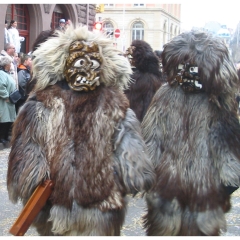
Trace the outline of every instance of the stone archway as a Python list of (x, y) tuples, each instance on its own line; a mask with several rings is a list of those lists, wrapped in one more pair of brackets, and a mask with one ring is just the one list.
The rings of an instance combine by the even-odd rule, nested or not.
[(51, 16), (51, 20), (52, 19), (53, 13), (56, 6), (57, 5), (58, 5), (58, 6), (62, 11), (64, 18), (70, 18), (71, 21), (74, 26), (78, 25), (77, 24), (77, 13), (76, 4), (52, 4), (54, 5), (51, 7), (52, 11), (50, 12)]
[(39, 34), (43, 29), (43, 20), (44, 12), (42, 7), (41, 4), (27, 4), (29, 14), (30, 22), (30, 26), (29, 43), (29, 51), (31, 51), (32, 45)]

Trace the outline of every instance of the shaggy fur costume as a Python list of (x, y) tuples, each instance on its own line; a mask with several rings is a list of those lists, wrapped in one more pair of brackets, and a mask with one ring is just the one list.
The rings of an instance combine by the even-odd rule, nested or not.
[[(240, 183), (240, 127), (237, 114), (237, 103), (234, 97), (240, 85), (235, 68), (225, 43), (219, 38), (215, 38), (211, 35), (203, 32), (197, 32), (193, 31), (181, 34), (165, 45), (162, 56), (163, 62), (163, 68), (168, 78), (168, 84), (163, 85), (156, 93), (142, 123), (143, 133), (150, 157), (155, 166), (157, 177), (156, 185), (147, 196), (148, 211), (144, 218), (147, 235), (218, 235), (226, 229), (225, 213), (230, 210), (230, 198), (228, 187), (238, 187)], [(177, 80), (178, 65), (187, 63), (193, 64), (198, 67), (198, 76), (202, 85), (202, 91), (190, 92), (185, 91)]]
[(131, 63), (135, 69), (132, 75), (131, 74), (132, 81), (129, 88), (124, 92), (129, 100), (130, 104), (130, 108), (134, 111), (139, 121), (142, 121), (143, 118), (152, 99), (152, 98), (158, 89), (163, 83), (162, 74), (159, 68), (159, 60), (153, 51), (151, 47), (147, 42), (140, 40), (134, 40), (130, 47), (132, 50), (131, 59)]
[[(69, 27), (64, 33), (58, 32), (58, 36), (50, 38), (45, 42), (34, 52), (35, 56), (33, 63), (33, 77), (37, 80), (35, 88), (20, 111), (13, 128), (12, 147), (9, 157), (7, 180), (8, 191), (10, 200), (15, 203), (20, 199), (25, 204), (37, 186), (46, 179), (51, 179), (54, 183), (54, 189), (48, 201), (33, 223), (40, 235), (120, 235), (120, 230), (124, 221), (127, 204), (127, 193), (135, 194), (140, 191), (148, 191), (154, 183), (154, 167), (146, 155), (146, 147), (141, 134), (140, 124), (134, 113), (129, 107), (129, 103), (122, 89), (128, 84), (131, 68), (126, 58), (114, 48), (111, 41), (103, 36), (88, 31), (86, 27), (79, 27), (75, 29)], [(93, 42), (99, 46), (102, 63), (101, 67), (100, 84), (95, 90), (87, 92), (83, 91), (73, 91), (66, 81), (64, 73), (65, 64), (69, 54), (69, 47), (75, 40), (89, 42)]]

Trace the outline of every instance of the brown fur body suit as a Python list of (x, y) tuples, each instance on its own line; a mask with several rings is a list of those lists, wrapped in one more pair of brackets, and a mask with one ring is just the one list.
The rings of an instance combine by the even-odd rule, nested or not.
[[(238, 90), (239, 82), (235, 69), (226, 47), (223, 41), (205, 33), (190, 32), (181, 34), (164, 46), (163, 57), (163, 68), (167, 75), (169, 84), (162, 86), (155, 95), (142, 123), (143, 133), (150, 157), (155, 166), (157, 177), (157, 183), (152, 191), (147, 196), (148, 211), (144, 218), (146, 231), (148, 235), (198, 236), (203, 235), (218, 235), (226, 229), (225, 213), (230, 210), (230, 198), (228, 187), (238, 187), (240, 182), (240, 127), (237, 114), (237, 104), (235, 100), (235, 94)], [(179, 64), (190, 63), (197, 65), (203, 92), (185, 92), (176, 79)]]
[[(7, 181), (8, 191), (10, 200), (16, 203), (19, 199), (25, 204), (37, 186), (46, 179), (51, 179), (54, 183), (54, 189), (48, 201), (33, 223), (40, 235), (91, 235), (95, 236), (108, 235), (120, 235), (120, 229), (123, 224), (127, 205), (126, 194), (134, 194), (140, 191), (147, 191), (152, 185), (154, 181), (154, 174), (152, 165), (145, 153), (145, 145), (141, 135), (140, 124), (137, 120), (135, 115), (129, 107), (129, 103), (120, 86), (127, 80), (130, 67), (124, 57), (120, 56), (112, 47), (109, 41), (102, 37), (98, 37), (82, 28), (70, 29), (47, 41), (36, 52), (36, 56), (33, 62), (33, 72), (36, 80), (35, 92), (31, 93), (27, 101), (20, 111), (13, 128), (12, 147), (9, 157)], [(62, 61), (55, 53), (67, 50), (70, 43), (66, 39), (76, 40), (95, 41), (102, 47), (101, 51), (103, 60), (100, 84), (95, 90), (87, 92), (77, 91), (70, 89), (65, 79), (57, 68), (63, 68)], [(44, 67), (49, 55), (49, 64)], [(109, 76), (113, 67), (115, 73)], [(62, 50), (55, 51), (60, 45)], [(112, 64), (105, 65), (108, 61)], [(118, 64), (118, 69), (114, 64)]]
[(154, 53), (151, 47), (147, 42), (140, 40), (134, 40), (131, 45), (134, 49), (133, 48), (132, 59), (133, 65), (135, 68), (133, 74), (131, 75), (132, 81), (129, 87), (125, 92), (126, 95), (129, 100), (130, 104), (130, 108), (134, 111), (139, 121), (141, 122), (153, 97), (155, 93), (158, 89), (163, 83), (162, 74), (159, 69), (159, 61), (157, 57)]

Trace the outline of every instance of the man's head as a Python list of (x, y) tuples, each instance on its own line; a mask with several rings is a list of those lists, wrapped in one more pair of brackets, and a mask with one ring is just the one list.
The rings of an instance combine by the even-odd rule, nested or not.
[(5, 45), (4, 50), (6, 51), (9, 56), (14, 57), (15, 51), (15, 47), (12, 43), (8, 43), (6, 44)]
[(26, 67), (31, 68), (32, 64), (32, 61), (31, 56), (30, 56), (26, 54), (24, 54), (21, 59), (21, 64), (22, 64)]
[(60, 19), (59, 22), (59, 26), (63, 28), (65, 27), (65, 19)]

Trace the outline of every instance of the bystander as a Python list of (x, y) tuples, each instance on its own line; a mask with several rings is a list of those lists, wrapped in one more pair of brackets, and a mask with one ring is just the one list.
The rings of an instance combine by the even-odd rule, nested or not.
[(10, 75), (10, 70), (12, 61), (11, 60), (8, 56), (0, 56), (0, 143), (2, 143), (4, 147), (8, 148), (9, 146), (9, 134), (12, 124), (15, 120), (16, 116), (15, 105), (9, 101), (9, 96), (16, 88), (16, 86), (13, 79)]
[(5, 27), (4, 32), (5, 30), (4, 37), (4, 45), (7, 43), (12, 43), (13, 42), (12, 37), (8, 30), (7, 29), (7, 23), (8, 23), (6, 19), (5, 22)]
[(10, 58), (12, 61), (10, 71), (11, 76), (12, 76), (15, 81), (16, 87), (18, 87), (18, 80), (17, 71), (17, 67), (14, 62), (15, 50), (15, 45), (14, 47), (13, 43), (7, 43), (6, 45), (5, 43), (4, 50), (1, 51), (1, 56), (6, 56), (10, 57)]
[(20, 37), (19, 34), (19, 32), (17, 28), (17, 21), (13, 20), (11, 20), (9, 27), (8, 25), (8, 30), (10, 33), (12, 37), (13, 41), (12, 43), (14, 44), (15, 48), (17, 53), (19, 53), (21, 48), (21, 43), (19, 43), (25, 40), (25, 38), (24, 37)]
[(59, 26), (55, 28), (57, 29), (55, 30), (65, 31), (65, 19), (60, 19), (59, 22)]
[(32, 63), (31, 56), (24, 54), (21, 58), (21, 62), (19, 66), (18, 67), (18, 74), (19, 92), (20, 92), (22, 97), (21, 98), (16, 104), (16, 110), (18, 114), (19, 109), (25, 102), (27, 98), (26, 89), (26, 85), (30, 79), (31, 77), (31, 73), (30, 75)]

